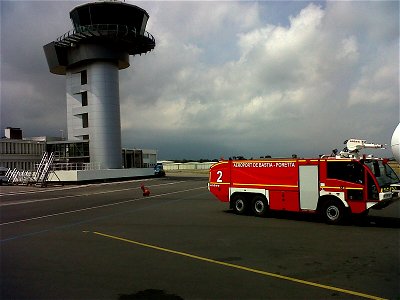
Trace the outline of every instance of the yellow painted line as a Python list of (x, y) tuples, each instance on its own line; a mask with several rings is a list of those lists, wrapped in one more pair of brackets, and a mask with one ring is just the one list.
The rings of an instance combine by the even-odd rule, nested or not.
[(212, 165), (211, 166), (210, 168), (213, 168), (219, 165), (228, 163), (228, 161), (221, 161), (223, 162), (219, 162)]
[[(367, 294), (349, 290), (327, 285), (321, 284), (286, 276), (281, 275), (251, 268), (234, 264), (219, 261), (195, 255), (187, 253), (165, 248), (156, 246), (149, 244), (139, 242), (99, 232), (92, 232), (96, 235), (102, 236), (111, 239), (117, 240), (128, 243), (160, 251), (174, 254), (219, 265), (242, 270), (262, 275), (267, 277), (271, 277), (302, 284), (319, 288), (338, 292), (368, 299), (381, 300), (386, 300), (383, 298)], [(84, 233), (88, 233), (85, 230)]]
[(354, 160), (351, 159), (326, 159), (327, 162), (350, 162)]
[[(320, 160), (316, 159), (310, 159), (308, 161), (313, 162), (317, 162)], [(307, 162), (307, 159), (300, 159), (297, 161), (302, 162)]]
[(228, 185), (231, 183), (227, 182), (209, 182), (210, 185)]
[(296, 185), (279, 185), (263, 184), (259, 184), (251, 183), (247, 184), (241, 183), (233, 183), (233, 186), (252, 186), (269, 187), (283, 187), (294, 188), (298, 188), (298, 186)]
[(347, 190), (363, 190), (362, 186), (361, 188), (355, 187), (337, 187), (339, 186), (334, 187), (326, 186), (322, 186), (321, 189), (332, 189)]

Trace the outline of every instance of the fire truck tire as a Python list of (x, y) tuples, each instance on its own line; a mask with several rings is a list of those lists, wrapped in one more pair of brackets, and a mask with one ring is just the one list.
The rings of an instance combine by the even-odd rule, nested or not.
[(244, 195), (238, 194), (239, 195), (235, 195), (233, 198), (232, 206), (236, 214), (241, 215), (243, 215), (247, 213), (249, 204)]
[(254, 215), (259, 216), (265, 216), (268, 210), (268, 204), (266, 198), (260, 195), (257, 195), (253, 198), (252, 203), (252, 207)]
[(339, 224), (343, 222), (345, 218), (346, 213), (345, 208), (339, 201), (335, 200), (328, 200), (323, 207), (322, 212), (322, 214), (325, 220), (328, 224)]

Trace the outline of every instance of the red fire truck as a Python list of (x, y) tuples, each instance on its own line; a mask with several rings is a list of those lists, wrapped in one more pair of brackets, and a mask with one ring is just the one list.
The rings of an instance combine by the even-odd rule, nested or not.
[(215, 164), (210, 168), (208, 190), (223, 202), (229, 202), (229, 206), (238, 214), (253, 213), (258, 216), (263, 216), (270, 210), (319, 213), (323, 216), (327, 223), (334, 224), (340, 223), (350, 214), (367, 214), (369, 209), (381, 209), (399, 199), (400, 185), (398, 177), (391, 167), (387, 164), (387, 160), (364, 156), (360, 157), (357, 152), (363, 148), (382, 148), (382, 145), (368, 144), (363, 140), (352, 139), (347, 141), (347, 148), (338, 155), (326, 156), (316, 159), (277, 159), (243, 160), (224, 160)]

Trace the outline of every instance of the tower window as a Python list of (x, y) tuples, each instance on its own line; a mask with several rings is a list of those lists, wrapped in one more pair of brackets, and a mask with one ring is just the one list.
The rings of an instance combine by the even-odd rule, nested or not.
[(88, 113), (84, 113), (86, 114), (82, 114), (82, 126), (83, 128), (87, 128), (89, 127), (88, 120)]
[(82, 106), (87, 106), (88, 104), (88, 100), (87, 91), (83, 92), (82, 91), (81, 96)]
[(87, 84), (87, 72), (88, 71), (85, 70), (81, 71), (81, 85)]

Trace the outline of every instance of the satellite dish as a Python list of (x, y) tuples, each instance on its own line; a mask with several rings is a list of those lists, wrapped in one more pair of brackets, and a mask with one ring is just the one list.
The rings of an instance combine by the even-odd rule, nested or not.
[(392, 152), (394, 157), (399, 164), (400, 162), (400, 123), (399, 123), (394, 132), (392, 136), (391, 142)]

